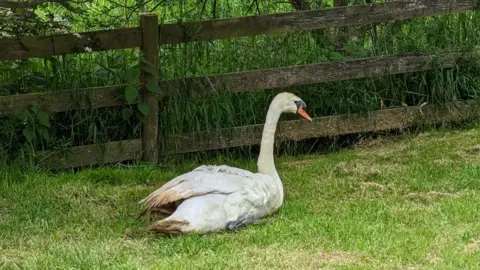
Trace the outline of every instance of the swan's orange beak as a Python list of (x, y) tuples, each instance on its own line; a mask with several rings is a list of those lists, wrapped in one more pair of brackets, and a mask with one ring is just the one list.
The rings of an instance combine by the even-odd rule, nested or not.
[(303, 107), (300, 106), (297, 111), (297, 115), (298, 114), (306, 119), (310, 121), (312, 121), (311, 117), (307, 114)]

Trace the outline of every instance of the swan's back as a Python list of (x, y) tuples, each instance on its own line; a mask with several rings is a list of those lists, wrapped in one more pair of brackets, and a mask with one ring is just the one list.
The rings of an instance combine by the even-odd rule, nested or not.
[(182, 222), (196, 223), (198, 228), (202, 224), (209, 223), (216, 224), (212, 230), (219, 226), (224, 226), (229, 220), (241, 218), (245, 215), (253, 213), (263, 216), (278, 208), (283, 200), (283, 189), (279, 191), (275, 181), (271, 176), (255, 173), (245, 170), (224, 165), (218, 166), (211, 166), (205, 165), (196, 168), (171, 180), (155, 191), (142, 201), (145, 206), (141, 215), (146, 213), (172, 215), (163, 221), (179, 220), (182, 216)]

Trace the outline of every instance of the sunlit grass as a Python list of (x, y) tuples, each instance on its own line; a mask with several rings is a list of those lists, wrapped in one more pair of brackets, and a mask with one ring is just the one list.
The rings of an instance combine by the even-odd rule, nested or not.
[[(276, 162), (285, 187), (285, 203), (278, 213), (268, 218), (266, 224), (251, 226), (236, 232), (172, 238), (147, 234), (145, 221), (135, 219), (140, 209), (138, 201), (166, 181), (197, 166), (193, 164), (163, 168), (142, 167), (90, 169), (75, 173), (22, 172), (16, 169), (2, 170), (0, 195), (0, 267), (31, 269), (46, 268), (173, 269), (189, 267), (209, 269), (214, 268), (271, 269), (275, 268), (316, 269), (323, 267), (347, 269), (477, 269), (480, 265), (478, 258), (480, 254), (480, 199), (479, 194), (480, 128), (458, 131), (428, 132), (392, 140), (386, 137), (363, 141), (356, 148), (328, 154), (278, 158)], [(255, 171), (255, 160), (223, 160), (228, 164)]]

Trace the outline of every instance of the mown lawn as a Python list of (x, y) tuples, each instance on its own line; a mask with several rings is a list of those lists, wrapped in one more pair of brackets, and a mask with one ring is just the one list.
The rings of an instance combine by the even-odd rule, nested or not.
[[(1, 172), (0, 205), (0, 266), (9, 269), (148, 269), (213, 268), (272, 269), (283, 268), (310, 269), (327, 268), (350, 269), (480, 269), (480, 146), (480, 128), (460, 131), (426, 133), (395, 139), (380, 139), (368, 141), (354, 149), (326, 155), (313, 155), (297, 157), (282, 157), (277, 159), (278, 170), (284, 181), (286, 197), (284, 207), (265, 224), (252, 226), (236, 232), (172, 238), (152, 235), (145, 231), (145, 220), (135, 220), (140, 208), (137, 202), (165, 181), (198, 165), (194, 164), (165, 169), (144, 167), (92, 169), (73, 174), (21, 173), (12, 170)], [(246, 162), (234, 161), (229, 164), (254, 170), (256, 160)]]

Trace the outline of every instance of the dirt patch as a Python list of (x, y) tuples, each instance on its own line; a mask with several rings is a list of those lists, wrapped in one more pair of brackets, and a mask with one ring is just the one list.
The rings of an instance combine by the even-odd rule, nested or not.
[(378, 165), (374, 166), (365, 164), (358, 162), (346, 163), (348, 162), (340, 162), (340, 163), (336, 165), (333, 171), (337, 176), (355, 176), (362, 177), (375, 176), (380, 175), (381, 172), (379, 168), (377, 168)]
[(474, 154), (480, 154), (480, 145), (476, 145), (478, 146), (475, 146), (471, 148), (466, 150), (467, 153)]
[(22, 269), (23, 267), (24, 262), (28, 259), (36, 258), (40, 256), (41, 255), (37, 252), (33, 252), (17, 249), (1, 249), (0, 247), (0, 268), (4, 269), (3, 267), (7, 267), (5, 269)]
[(334, 251), (319, 251), (317, 252), (289, 246), (282, 247), (277, 245), (273, 245), (269, 247), (249, 249), (248, 252), (248, 257), (256, 261), (253, 263), (261, 269), (272, 269), (276, 268), (285, 269), (316, 269), (331, 266), (360, 265), (363, 260), (361, 255), (355, 253), (336, 250)]
[(289, 167), (305, 167), (310, 165), (313, 164), (314, 160), (312, 159), (308, 159), (306, 160), (294, 161), (290, 162), (286, 162), (283, 164)]
[(433, 253), (428, 253), (425, 257), (425, 261), (430, 264), (435, 264), (443, 262), (443, 259), (437, 255)]
[(383, 158), (396, 156), (401, 153), (407, 151), (411, 151), (413, 150), (409, 150), (409, 146), (405, 143), (397, 142), (395, 144), (389, 143), (384, 143), (378, 142), (374, 144), (370, 144), (368, 148), (366, 147), (357, 147), (360, 149), (364, 149), (364, 151), (359, 152), (359, 155), (363, 157), (367, 156), (368, 157), (381, 157)]
[(421, 269), (420, 266), (414, 265), (406, 265), (408, 266), (401, 267), (398, 269), (413, 270), (419, 270)]
[(316, 259), (323, 264), (340, 265), (349, 265), (359, 263), (360, 259), (357, 254), (347, 252), (339, 251), (332, 251), (328, 252), (318, 252), (316, 255)]
[[(327, 178), (330, 180), (335, 180), (343, 183), (354, 189), (352, 196), (352, 198), (372, 198), (381, 197), (388, 193), (395, 190), (395, 182), (389, 180), (393, 178), (398, 178), (398, 175), (402, 175), (408, 168), (406, 165), (395, 163), (372, 163), (368, 160), (366, 161), (362, 161), (342, 162), (336, 165)], [(388, 185), (381, 184), (378, 182), (383, 182), (388, 181)]]
[(361, 138), (354, 146), (355, 149), (366, 149), (378, 146), (383, 144), (386, 140), (382, 137), (378, 137), (374, 139), (369, 139)]
[(455, 152), (455, 154), (457, 157), (462, 159), (470, 163), (478, 163), (480, 160), (480, 146), (477, 146), (466, 149), (463, 149)]
[(328, 179), (331, 180), (335, 177), (344, 178), (358, 182), (374, 182), (379, 179), (377, 177), (387, 178), (396, 176), (407, 170), (407, 166), (401, 164), (395, 163), (371, 163), (367, 161), (355, 161), (351, 162), (341, 162), (334, 167), (331, 171)]
[(418, 202), (427, 203), (432, 202), (439, 199), (446, 198), (457, 198), (461, 196), (460, 192), (451, 193), (445, 192), (431, 191), (429, 192), (416, 192), (410, 193), (406, 195), (407, 199)]
[(450, 159), (446, 158), (443, 158), (435, 160), (434, 159), (433, 163), (438, 166), (441, 167), (448, 167), (454, 163), (454, 161)]
[(361, 182), (360, 185), (360, 190), (362, 197), (379, 197), (383, 196), (388, 190), (390, 188), (386, 186), (378, 183), (372, 182)]
[(478, 250), (480, 250), (480, 240), (472, 240), (464, 246), (464, 251), (466, 252), (470, 252)]

